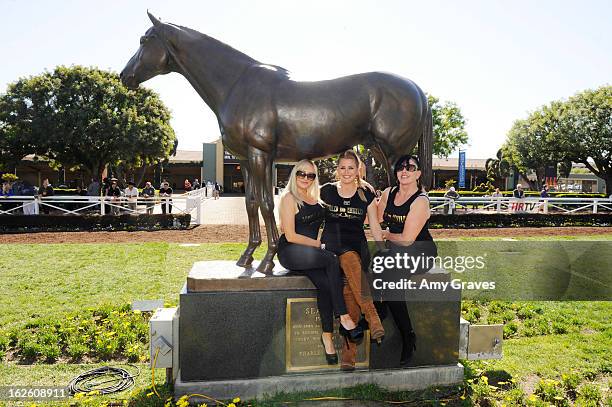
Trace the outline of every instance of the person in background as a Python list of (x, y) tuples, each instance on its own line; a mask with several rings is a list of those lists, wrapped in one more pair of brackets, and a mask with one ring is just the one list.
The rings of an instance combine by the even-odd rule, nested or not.
[(155, 190), (151, 183), (152, 182), (147, 181), (142, 191), (142, 196), (146, 201), (146, 213), (149, 214), (153, 214), (154, 206)]
[(221, 185), (216, 182), (214, 184), (213, 195), (214, 199), (218, 199), (220, 197), (221, 189)]
[(524, 191), (521, 184), (517, 184), (516, 189), (513, 190), (513, 197), (516, 198), (520, 199), (524, 198)]
[[(49, 197), (54, 195), (54, 190), (52, 186), (49, 182), (49, 178), (44, 178), (38, 194), (42, 201), (45, 197)], [(42, 212), (45, 214), (49, 214), (49, 207), (45, 205), (41, 205), (42, 207)]]
[(549, 196), (549, 189), (548, 185), (545, 184), (543, 187), (543, 188), (540, 193), (540, 197), (543, 198), (548, 198)]
[(451, 186), (444, 196), (447, 198), (449, 198), (455, 200), (459, 198), (460, 197), (458, 193), (456, 191), (455, 187)]
[(138, 190), (135, 186), (135, 183), (132, 181), (128, 181), (128, 187), (124, 191), (124, 195), (127, 199), (128, 204), (127, 205), (129, 210), (131, 214), (136, 214), (138, 197), (139, 195)]
[(500, 208), (500, 204), (499, 202), (503, 195), (498, 187), (497, 187), (493, 193), (491, 195), (491, 200), (492, 204), (495, 203), (495, 206), (490, 205), (486, 205), (487, 212), (488, 211), (492, 209), (495, 210), (499, 210)]
[(118, 185), (118, 180), (115, 178), (111, 178), (110, 186), (107, 190), (106, 196), (110, 197), (111, 204), (110, 207), (111, 214), (118, 215), (120, 211), (119, 205), (121, 200), (122, 192)]
[(192, 185), (192, 189), (195, 190), (199, 189), (200, 187), (200, 183), (198, 179), (196, 178), (195, 178), (193, 183)]
[(87, 191), (87, 195), (91, 197), (96, 197), (100, 196), (100, 184), (97, 180), (96, 178), (92, 178), (90, 183), (88, 186)]
[[(36, 188), (32, 184), (27, 181), (23, 181), (20, 195), (25, 196), (35, 196), (37, 193)], [(31, 215), (38, 214), (37, 206), (33, 200), (32, 202), (24, 203), (23, 209), (24, 215)]]
[(4, 197), (8, 197), (13, 195), (12, 190), (12, 186), (10, 182), (6, 181), (2, 183), (2, 196)]
[(184, 189), (187, 193), (188, 192), (192, 190), (192, 185), (188, 179), (185, 179), (184, 184)]
[(454, 208), (454, 202), (456, 200), (460, 197), (458, 193), (456, 192), (455, 187), (451, 186), (444, 196), (446, 198), (452, 199), (454, 201), (445, 206), (444, 207), (444, 213), (447, 214), (449, 213), (449, 209), (452, 203)]
[(173, 190), (169, 185), (168, 181), (164, 181), (161, 185), (159, 192), (159, 196), (161, 197), (161, 201), (162, 213), (165, 214), (167, 213), (170, 214), (172, 213), (172, 201), (171, 197), (173, 192)]

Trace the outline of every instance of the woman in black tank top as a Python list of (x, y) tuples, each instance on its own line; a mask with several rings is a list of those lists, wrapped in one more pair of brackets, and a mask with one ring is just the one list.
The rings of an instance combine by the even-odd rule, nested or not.
[[(421, 174), (418, 158), (414, 156), (401, 156), (394, 165), (394, 173), (396, 177), (397, 186), (385, 189), (378, 207), (379, 220), (384, 221), (389, 228), (383, 233), (390, 251), (387, 255), (394, 256), (395, 253), (407, 253), (411, 256), (423, 256), (423, 261), (419, 262), (420, 266), (411, 272), (415, 274), (426, 273), (431, 267), (425, 259), (437, 256), (437, 249), (428, 229), (428, 220), (430, 216), (429, 198), (424, 194), (420, 179)], [(406, 367), (416, 347), (416, 336), (413, 330), (405, 301), (385, 301), (376, 305), (384, 316), (383, 307), (388, 306), (397, 327), (402, 337), (402, 350), (400, 358), (400, 365)]]
[[(361, 161), (353, 150), (348, 150), (339, 156), (337, 171), (338, 182), (324, 185), (321, 189), (321, 198), (326, 208), (325, 225), (321, 238), (327, 249), (339, 256), (340, 266), (345, 277), (344, 298), (348, 312), (353, 320), (359, 320), (362, 312), (368, 324), (371, 339), (380, 342), (384, 335), (384, 329), (373, 302), (363, 269), (369, 264), (369, 251), (364, 229), (364, 221), (368, 216), (372, 233), (377, 241), (382, 241), (382, 231), (379, 224), (374, 192), (360, 178)], [(341, 366), (341, 370), (355, 370), (356, 345), (346, 342), (343, 347)]]
[(338, 258), (333, 252), (325, 250), (318, 238), (319, 230), (326, 212), (319, 202), (319, 188), (316, 165), (308, 160), (302, 160), (295, 165), (291, 173), (286, 190), (281, 199), (279, 210), (283, 234), (280, 239), (277, 253), (279, 261), (283, 267), (307, 276), (317, 288), (317, 301), (323, 332), (321, 340), (325, 349), (327, 364), (338, 364), (338, 358), (333, 342), (333, 315), (340, 316), (341, 332), (352, 340), (360, 340), (364, 332), (349, 316), (343, 299), (342, 282)]

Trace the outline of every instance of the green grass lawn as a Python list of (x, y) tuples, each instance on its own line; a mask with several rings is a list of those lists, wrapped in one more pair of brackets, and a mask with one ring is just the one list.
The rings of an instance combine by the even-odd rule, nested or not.
[[(515, 324), (517, 329), (507, 333), (502, 360), (467, 363), (465, 388), (432, 389), (415, 393), (386, 392), (373, 386), (338, 390), (334, 392), (280, 395), (260, 402), (256, 405), (275, 405), (283, 401), (295, 401), (308, 397), (325, 395), (364, 399), (412, 400), (413, 404), (462, 405), (548, 405), (556, 403), (541, 401), (562, 387), (547, 389), (544, 384), (538, 385), (540, 379), (562, 380), (563, 375), (575, 375), (577, 383), (573, 390), (564, 388), (565, 393), (575, 392), (570, 400), (589, 400), (590, 384), (601, 389), (600, 406), (605, 402), (612, 372), (612, 302), (540, 302), (534, 303), (465, 303), (464, 313), (472, 322)], [(178, 303), (178, 293), (193, 262), (203, 260), (236, 259), (245, 245), (235, 243), (219, 244), (204, 244), (198, 247), (186, 247), (169, 243), (137, 243), (131, 244), (86, 244), (0, 245), (3, 254), (0, 258), (0, 331), (18, 327), (36, 318), (55, 317), (104, 306), (122, 306), (135, 300), (162, 299), (169, 305)], [(27, 365), (4, 361), (0, 366), (0, 385), (17, 384), (64, 384), (76, 374), (100, 365), (94, 362), (86, 365), (63, 363)], [(116, 397), (129, 397), (133, 405), (164, 405), (164, 401), (150, 395), (150, 371), (146, 364), (140, 363), (141, 372), (133, 393)], [(519, 388), (527, 388), (528, 393), (536, 387), (537, 400), (529, 401)], [(582, 237), (578, 240), (612, 240), (612, 235)], [(87, 403), (102, 404), (106, 397), (95, 397)], [(517, 384), (506, 386), (492, 384), (511, 380)], [(572, 240), (576, 237), (557, 238), (553, 240)], [(259, 249), (257, 256), (261, 257), (264, 249)], [(156, 373), (162, 379), (163, 371)], [(486, 376), (489, 384), (483, 384)]]

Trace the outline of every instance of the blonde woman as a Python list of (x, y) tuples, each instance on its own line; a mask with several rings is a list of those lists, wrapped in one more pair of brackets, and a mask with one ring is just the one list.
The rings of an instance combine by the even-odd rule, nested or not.
[(312, 161), (302, 160), (295, 165), (291, 173), (286, 189), (281, 198), (279, 211), (280, 215), (282, 234), (279, 241), (278, 258), (283, 267), (308, 277), (317, 288), (317, 300), (323, 333), (321, 338), (325, 351), (327, 364), (338, 364), (338, 357), (333, 342), (333, 314), (340, 316), (341, 333), (351, 340), (356, 341), (363, 337), (363, 330), (357, 326), (348, 314), (343, 298), (342, 283), (338, 259), (334, 253), (327, 251), (318, 238), (319, 230), (325, 215), (325, 210), (319, 202), (319, 189), (317, 169)]
[[(363, 312), (368, 323), (372, 340), (380, 342), (384, 335), (384, 330), (372, 300), (367, 284), (362, 284), (365, 280), (363, 265), (369, 265), (369, 253), (363, 224), (368, 219), (374, 238), (382, 243), (382, 232), (378, 219), (375, 195), (369, 184), (362, 180), (361, 174), (365, 173), (360, 158), (353, 150), (347, 150), (339, 156), (337, 171), (337, 182), (324, 185), (321, 189), (321, 199), (326, 206), (325, 225), (321, 238), (327, 248), (339, 256), (340, 264), (347, 283), (344, 289), (344, 299), (352, 319), (358, 320)], [(342, 354), (341, 369), (350, 370), (355, 369), (356, 345), (346, 342)]]

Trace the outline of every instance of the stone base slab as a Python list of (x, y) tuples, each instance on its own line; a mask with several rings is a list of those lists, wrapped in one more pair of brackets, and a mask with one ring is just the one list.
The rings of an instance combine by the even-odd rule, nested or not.
[[(464, 370), (462, 364), (398, 369), (374, 370), (359, 370), (351, 372), (295, 374), (252, 379), (186, 382), (180, 381), (180, 371), (174, 386), (174, 394), (177, 399), (184, 395), (201, 394), (220, 400), (226, 400), (239, 397), (243, 400), (260, 399), (267, 395), (271, 396), (281, 392), (320, 391), (342, 388), (347, 388), (362, 384), (374, 384), (391, 391), (408, 391), (425, 389), (430, 386), (441, 386), (457, 384), (463, 382)], [(206, 402), (211, 402), (203, 398), (193, 397), (189, 401)]]

